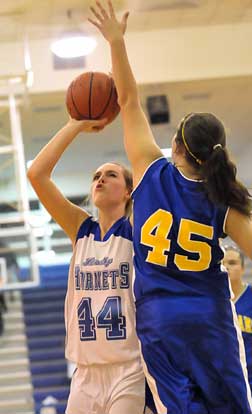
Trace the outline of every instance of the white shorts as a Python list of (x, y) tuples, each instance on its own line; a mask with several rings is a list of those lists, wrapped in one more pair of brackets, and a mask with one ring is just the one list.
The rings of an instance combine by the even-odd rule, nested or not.
[(85, 366), (78, 366), (72, 378), (70, 393), (66, 410), (66, 414), (143, 414), (145, 403), (145, 380), (140, 359), (127, 362), (112, 364)]

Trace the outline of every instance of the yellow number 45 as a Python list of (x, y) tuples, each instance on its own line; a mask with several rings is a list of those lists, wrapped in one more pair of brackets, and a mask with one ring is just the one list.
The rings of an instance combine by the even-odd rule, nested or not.
[[(175, 254), (174, 261), (179, 270), (186, 271), (202, 271), (208, 269), (211, 259), (211, 247), (206, 242), (193, 240), (191, 238), (192, 235), (200, 236), (212, 240), (214, 231), (212, 226), (207, 225), (190, 220), (182, 218), (180, 223), (177, 242), (181, 248), (187, 252), (198, 254), (199, 258), (196, 260), (189, 259), (187, 255)], [(152, 214), (146, 221), (142, 227), (141, 232), (141, 243), (150, 247), (146, 260), (147, 262), (163, 266), (167, 266), (168, 257), (167, 252), (169, 252), (171, 242), (168, 238), (173, 222), (173, 217), (171, 213), (162, 209), (159, 209)]]

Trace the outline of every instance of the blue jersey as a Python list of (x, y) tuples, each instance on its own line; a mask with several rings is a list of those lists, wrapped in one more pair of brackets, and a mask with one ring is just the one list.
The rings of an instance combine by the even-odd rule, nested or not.
[(221, 268), (223, 253), (218, 240), (224, 235), (225, 219), (228, 209), (215, 206), (208, 198), (201, 182), (188, 179), (181, 174), (178, 169), (163, 157), (151, 163), (133, 194), (134, 206), (134, 221), (133, 232), (135, 274), (134, 289), (136, 301), (136, 328), (144, 361), (143, 368), (159, 414), (205, 414), (209, 413), (232, 414), (252, 414), (252, 402), (246, 367), (245, 354), (241, 333), (237, 321), (234, 305), (231, 300), (228, 276)]
[(252, 287), (249, 285), (243, 293), (239, 296), (235, 302), (236, 312), (237, 312), (239, 324), (241, 329), (245, 347), (248, 373), (250, 386), (252, 390)]
[(134, 242), (136, 279), (134, 289), (136, 301), (154, 293), (163, 293), (179, 295), (207, 295), (230, 298), (229, 284), (227, 274), (221, 270), (221, 261), (223, 257), (223, 252), (219, 244), (219, 238), (225, 234), (223, 230), (227, 208), (218, 208), (211, 203), (202, 187), (202, 183), (185, 178), (174, 165), (168, 162), (164, 157), (153, 162), (144, 175), (141, 181), (133, 193), (134, 207)]

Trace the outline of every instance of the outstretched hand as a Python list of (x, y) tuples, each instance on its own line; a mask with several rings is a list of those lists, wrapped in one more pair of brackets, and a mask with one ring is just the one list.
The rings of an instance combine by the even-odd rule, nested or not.
[(91, 12), (96, 19), (88, 18), (88, 19), (93, 25), (97, 27), (107, 41), (110, 43), (123, 37), (127, 27), (127, 20), (130, 12), (125, 12), (120, 22), (116, 17), (115, 12), (111, 0), (107, 0), (107, 7), (105, 8), (101, 5), (100, 1), (96, 0), (96, 7), (90, 7)]
[(87, 133), (97, 132), (101, 131), (106, 126), (107, 120), (106, 118), (98, 120), (76, 120), (70, 117), (68, 123), (68, 125), (74, 128), (77, 128), (78, 132), (89, 132)]

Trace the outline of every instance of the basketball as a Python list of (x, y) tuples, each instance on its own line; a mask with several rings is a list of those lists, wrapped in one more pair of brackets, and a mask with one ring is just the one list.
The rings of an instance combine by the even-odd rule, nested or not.
[(101, 72), (84, 72), (72, 81), (68, 88), (66, 96), (66, 104), (68, 112), (73, 119), (80, 120), (97, 120), (107, 118), (107, 124), (113, 121), (119, 113), (120, 109), (117, 100), (117, 94), (113, 78), (108, 74)]

